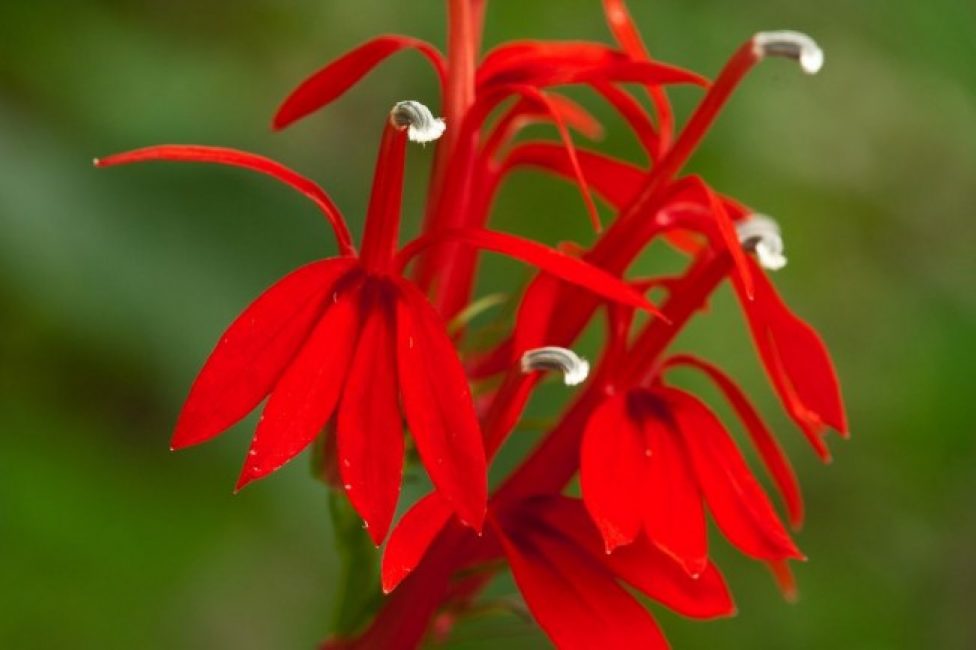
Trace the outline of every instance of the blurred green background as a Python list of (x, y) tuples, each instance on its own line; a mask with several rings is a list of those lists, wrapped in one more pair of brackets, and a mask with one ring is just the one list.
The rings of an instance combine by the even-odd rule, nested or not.
[[(306, 201), (271, 182), (237, 171), (189, 166), (147, 166), (95, 172), (88, 162), (95, 155), (166, 141), (217, 144), (260, 151), (322, 181), (359, 231), (382, 120), (392, 101), (410, 97), (438, 105), (433, 75), (415, 54), (394, 59), (330, 109), (277, 136), (267, 126), (276, 104), (297, 80), (372, 34), (402, 32), (443, 44), (443, 3), (378, 0), (91, 0), (83, 2), (7, 0), (0, 4), (0, 648), (307, 649), (327, 634), (338, 574), (325, 491), (300, 460), (236, 497), (230, 495), (253, 420), (208, 445), (176, 455), (167, 452), (170, 429), (189, 384), (223, 328), (251, 298), (290, 268), (335, 251), (327, 229)], [(814, 34), (828, 54), (823, 74), (808, 79), (786, 62), (768, 62), (751, 75), (690, 165), (717, 186), (780, 219), (791, 263), (775, 279), (792, 306), (819, 328), (835, 353), (850, 410), (854, 439), (833, 445), (837, 462), (822, 467), (783, 415), (767, 386), (727, 288), (678, 345), (717, 360), (748, 387), (793, 456), (808, 496), (808, 523), (797, 539), (811, 561), (797, 568), (802, 597), (796, 605), (783, 603), (764, 569), (715, 544), (741, 609), (735, 619), (703, 624), (658, 612), (675, 647), (830, 648), (976, 648), (976, 442), (973, 401), (976, 336), (976, 8), (972, 1), (798, 0), (631, 0), (634, 12), (657, 56), (712, 76), (739, 42), (758, 29), (795, 28)], [(502, 194), (494, 224), (547, 241), (591, 241), (577, 193), (562, 183), (526, 172)], [(609, 39), (596, 0), (492, 0), (486, 41), (525, 37)], [(545, 648), (543, 636), (517, 615), (489, 614), (460, 626), (450, 648)], [(431, 151), (411, 151), (406, 222), (416, 224)], [(575, 92), (609, 124), (605, 149), (638, 160), (623, 126), (585, 92)], [(519, 266), (492, 259), (481, 290), (510, 290), (529, 276)], [(569, 393), (550, 384), (532, 404), (532, 419), (549, 418)], [(508, 467), (535, 434), (518, 432), (501, 464)], [(685, 115), (697, 94), (682, 90), (676, 102)], [(639, 264), (656, 269), (656, 248)]]

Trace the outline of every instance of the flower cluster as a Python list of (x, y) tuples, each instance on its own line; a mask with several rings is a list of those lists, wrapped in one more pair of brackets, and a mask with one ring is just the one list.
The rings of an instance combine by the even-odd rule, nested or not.
[[(237, 488), (266, 476), (318, 441), (329, 482), (344, 493), (382, 553), (381, 584), (387, 595), (355, 636), (327, 641), (328, 648), (414, 648), (429, 634), (444, 634), (473, 604), (498, 567), (507, 564), (534, 618), (559, 648), (662, 648), (668, 645), (649, 612), (621, 585), (625, 584), (685, 616), (704, 619), (731, 615), (735, 607), (721, 574), (709, 558), (705, 511), (734, 548), (769, 565), (787, 594), (794, 589), (788, 562), (804, 558), (722, 421), (700, 399), (668, 382), (673, 368), (693, 368), (714, 383), (745, 427), (796, 528), (803, 520), (803, 505), (794, 473), (770, 430), (733, 379), (705, 359), (667, 352), (673, 339), (726, 279), (735, 289), (761, 361), (786, 410), (823, 460), (830, 457), (823, 437), (830, 428), (847, 435), (846, 418), (831, 360), (817, 333), (788, 309), (765, 273), (785, 266), (783, 238), (776, 223), (681, 170), (742, 78), (764, 57), (789, 57), (812, 75), (822, 66), (823, 55), (812, 39), (796, 32), (761, 32), (745, 42), (713, 81), (651, 58), (622, 0), (603, 0), (604, 13), (616, 43), (517, 41), (480, 53), (486, 0), (450, 0), (447, 57), (429, 43), (401, 36), (376, 37), (322, 68), (286, 97), (272, 124), (279, 130), (327, 106), (388, 57), (402, 50), (416, 50), (432, 65), (442, 83), (444, 120), (417, 101), (397, 101), (385, 117), (361, 246), (355, 247), (341, 212), (317, 183), (265, 157), (230, 149), (171, 145), (150, 147), (95, 160), (100, 167), (154, 160), (217, 163), (264, 173), (304, 194), (321, 210), (337, 241), (339, 256), (310, 263), (277, 282), (244, 311), (223, 335), (190, 390), (171, 444), (177, 449), (211, 440), (265, 402)], [(541, 169), (576, 184), (596, 233), (590, 246), (550, 247), (488, 228), (495, 195), (510, 175), (526, 168)], [(539, 271), (523, 293), (509, 333), (489, 349), (467, 352), (467, 315), (479, 308), (474, 289), (480, 255), (486, 251), (517, 258)], [(491, 495), (487, 489), (486, 469), (515, 426), (544, 373), (561, 372), (577, 396), (542, 442)], [(636, 165), (575, 145), (571, 130), (595, 140), (603, 127), (589, 112), (553, 88), (584, 84), (619, 113), (641, 145), (647, 161)], [(422, 232), (400, 246), (400, 213), (407, 145), (438, 141)], [(392, 530), (404, 467), (406, 430), (435, 489), (412, 506)], [(659, 237), (689, 259), (680, 276), (643, 278), (628, 273), (632, 261)], [(570, 349), (581, 332), (601, 312), (607, 314), (605, 344), (593, 369)], [(700, 86), (705, 96), (680, 131), (665, 90), (676, 83)], [(554, 126), (559, 139), (549, 142), (519, 138), (526, 125), (539, 122)], [(600, 223), (597, 198), (616, 215), (605, 229)], [(566, 486), (579, 475), (582, 499), (566, 496)], [(667, 296), (659, 307), (645, 297), (654, 288)], [(650, 314), (638, 327), (637, 309)], [(472, 382), (486, 387), (472, 398)]]

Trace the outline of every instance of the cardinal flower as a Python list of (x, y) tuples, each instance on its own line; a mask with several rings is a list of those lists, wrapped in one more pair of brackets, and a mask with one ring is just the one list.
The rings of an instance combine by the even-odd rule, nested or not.
[(334, 231), (342, 255), (306, 265), (277, 282), (242, 313), (221, 338), (192, 387), (177, 424), (171, 447), (178, 449), (208, 441), (232, 426), (268, 398), (237, 485), (238, 489), (277, 470), (316, 439), (330, 420), (335, 421), (339, 472), (345, 491), (378, 545), (386, 536), (399, 497), (404, 451), (401, 411), (431, 480), (454, 514), (466, 525), (481, 530), (486, 504), (486, 461), (478, 423), (465, 374), (441, 319), (418, 288), (403, 277), (403, 268), (417, 252), (444, 241), (456, 241), (514, 256), (607, 298), (654, 311), (649, 302), (612, 275), (533, 242), (485, 230), (460, 229), (420, 238), (397, 253), (406, 141), (427, 142), (439, 138), (446, 126), (421, 103), (410, 101), (397, 103), (385, 124), (367, 216), (361, 252), (357, 256), (343, 218), (325, 191), (308, 179), (266, 158), (230, 149), (193, 146), (154, 146), (94, 161), (101, 167), (151, 160), (206, 162), (241, 167), (267, 174), (305, 194), (323, 211)]
[(594, 413), (587, 424), (581, 451), (580, 477), (584, 501), (604, 540), (607, 552), (634, 542), (641, 535), (680, 564), (690, 576), (698, 576), (707, 564), (707, 543), (704, 511), (706, 504), (719, 528), (733, 545), (749, 556), (773, 563), (802, 557), (749, 468), (737, 447), (717, 417), (697, 398), (676, 389), (660, 386), (653, 389), (635, 389), (610, 397)]

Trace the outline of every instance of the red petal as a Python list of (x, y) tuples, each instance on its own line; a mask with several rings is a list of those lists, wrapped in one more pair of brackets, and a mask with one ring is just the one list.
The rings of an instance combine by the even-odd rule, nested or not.
[(273, 121), (273, 128), (281, 129), (334, 101), (373, 69), (377, 65), (393, 54), (407, 48), (418, 50), (432, 65), (437, 73), (443, 87), (446, 77), (446, 65), (440, 52), (431, 44), (414, 38), (392, 35), (388, 35), (372, 39), (336, 59), (305, 80), (289, 95), (277, 111)]
[[(645, 173), (639, 168), (628, 163), (594, 152), (577, 148), (576, 153), (581, 170), (590, 187), (612, 206), (619, 210), (631, 203), (641, 188), (646, 179)], [(573, 179), (575, 173), (570, 159), (564, 148), (548, 143), (533, 142), (520, 145), (510, 153), (502, 164), (501, 173), (506, 174), (521, 166), (534, 166), (561, 176), (567, 179)]]
[(687, 355), (680, 355), (668, 359), (667, 366), (687, 365), (698, 369), (705, 373), (723, 393), (743, 423), (780, 493), (785, 504), (794, 528), (802, 526), (804, 515), (804, 509), (802, 497), (796, 477), (788, 459), (773, 435), (741, 389), (723, 372), (715, 366), (703, 360)]
[(413, 571), (423, 558), (432, 542), (451, 517), (452, 511), (440, 495), (435, 491), (420, 499), (400, 520), (392, 532), (383, 553), (381, 574), (382, 586), (385, 593), (390, 593)]
[(645, 440), (640, 424), (633, 418), (628, 405), (628, 395), (622, 394), (607, 399), (591, 416), (586, 426), (581, 448), (580, 475), (583, 499), (592, 519), (601, 532), (608, 554), (616, 548), (633, 542), (641, 528), (641, 503), (644, 480), (648, 473)]
[(639, 539), (632, 545), (620, 549), (605, 559), (606, 564), (621, 578), (648, 596), (680, 614), (697, 619), (706, 619), (734, 615), (736, 608), (723, 577), (714, 564), (707, 562), (697, 576), (693, 577), (670, 557), (644, 539)]
[(385, 537), (394, 514), (401, 486), (404, 445), (398, 395), (392, 304), (387, 295), (381, 293), (383, 287), (365, 287), (362, 307), (367, 313), (350, 367), (338, 412), (337, 441), (339, 471), (347, 494), (352, 504), (365, 521), (368, 533), (378, 546)]
[(519, 534), (517, 541), (502, 535), (501, 539), (516, 583), (534, 617), (557, 647), (563, 650), (592, 650), (598, 648), (668, 648), (667, 641), (649, 613), (615, 581), (613, 577), (598, 561), (564, 541), (543, 536)]
[[(617, 42), (631, 58), (639, 60), (650, 60), (650, 55), (631, 16), (624, 0), (604, 0), (603, 5), (608, 24)], [(656, 87), (649, 87), (648, 91), (657, 112), (660, 125), (662, 151), (669, 146), (673, 127), (673, 115), (670, 103), (663, 89)]]
[(486, 463), (483, 443), (466, 376), (453, 346), (439, 317), (422, 293), (406, 281), (398, 280), (402, 298), (397, 301), (397, 318), (399, 374), (405, 414), (413, 437), (432, 481), (463, 523), (480, 531), (484, 518), (487, 498)]
[(660, 143), (657, 131), (640, 103), (635, 100), (629, 93), (609, 83), (602, 82), (594, 84), (594, 89), (602, 95), (620, 114), (626, 120), (651, 159), (654, 160), (660, 149)]
[(521, 260), (561, 279), (589, 290), (605, 298), (643, 309), (660, 317), (660, 312), (645, 298), (617, 277), (601, 269), (581, 260), (544, 246), (536, 242), (511, 235), (488, 230), (468, 228), (464, 229), (451, 229), (416, 239), (401, 251), (398, 257), (400, 269), (415, 255), (428, 246), (441, 242), (460, 241)]
[(707, 566), (707, 535), (702, 499), (694, 472), (664, 407), (658, 399), (645, 393), (641, 395), (646, 413), (643, 418), (644, 435), (651, 450), (644, 487), (644, 521), (648, 538), (662, 551), (674, 559), (692, 577), (700, 575)]
[(603, 125), (584, 108), (572, 100), (560, 94), (553, 93), (548, 95), (549, 106), (541, 106), (537, 103), (524, 98), (511, 107), (503, 117), (492, 127), (490, 135), (483, 146), (483, 155), (489, 158), (494, 157), (501, 148), (507, 145), (525, 127), (535, 123), (552, 121), (551, 111), (555, 111), (567, 126), (578, 131), (590, 139), (597, 139), (603, 136)]
[(338, 277), (352, 266), (352, 260), (332, 259), (312, 263), (293, 272), (272, 286), (246, 309), (223, 334), (195, 381), (180, 415), (172, 441), (172, 448), (177, 449), (204, 442), (214, 437), (244, 417), (265, 398), (300, 347), (324, 309), (324, 304)]
[(250, 482), (276, 470), (303, 450), (320, 432), (333, 413), (345, 381), (359, 323), (357, 304), (359, 291), (350, 289), (339, 295), (333, 293), (333, 302), (311, 334), (301, 351), (278, 382), (266, 406), (251, 445), (237, 488), (240, 489)]
[(139, 149), (94, 160), (97, 167), (103, 167), (149, 161), (165, 161), (210, 163), (243, 168), (268, 175), (300, 192), (314, 202), (324, 214), (332, 227), (342, 255), (353, 255), (354, 251), (348, 229), (340, 212), (326, 192), (314, 182), (281, 164), (262, 156), (228, 148), (190, 145), (163, 145)]
[(701, 488), (716, 523), (730, 542), (746, 555), (763, 560), (800, 559), (804, 558), (790, 538), (760, 486), (749, 470), (737, 447), (720, 422), (700, 401), (686, 393), (667, 388), (664, 393), (680, 428)]
[(637, 82), (652, 85), (688, 83), (707, 86), (706, 81), (699, 75), (676, 67), (653, 62), (632, 60), (625, 54), (603, 45), (581, 42), (547, 42), (523, 41), (504, 45), (488, 53), (478, 71), (477, 84), (483, 89), (513, 84), (524, 84), (539, 87), (571, 83), (603, 81)]
[(609, 554), (603, 552), (599, 539), (577, 500), (559, 496), (536, 499), (537, 517), (585, 550), (593, 557), (597, 558), (619, 577), (650, 597), (679, 613), (696, 618), (711, 618), (732, 614), (735, 608), (723, 578), (713, 565), (707, 563), (698, 578), (692, 578), (671, 558), (642, 538), (638, 538), (634, 543)]
[(815, 330), (789, 310), (765, 275), (757, 269), (753, 274), (757, 276), (756, 289), (762, 309), (766, 313), (768, 327), (778, 354), (793, 387), (807, 408), (817, 414), (824, 423), (842, 433), (847, 433), (848, 425), (837, 376), (827, 348)]

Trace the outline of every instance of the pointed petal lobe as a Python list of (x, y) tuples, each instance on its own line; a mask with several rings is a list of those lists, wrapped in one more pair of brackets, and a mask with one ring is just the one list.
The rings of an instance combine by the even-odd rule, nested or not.
[(367, 532), (378, 546), (385, 537), (394, 514), (401, 484), (404, 447), (398, 393), (392, 302), (382, 292), (382, 287), (371, 287), (370, 295), (364, 295), (363, 307), (367, 312), (351, 364), (338, 411), (337, 442), (340, 475), (348, 498), (366, 523)]
[(277, 111), (273, 121), (273, 128), (281, 129), (323, 107), (339, 97), (388, 57), (404, 49), (416, 49), (432, 64), (443, 86), (446, 76), (446, 65), (440, 52), (430, 44), (420, 40), (396, 35), (387, 35), (372, 39), (350, 51), (327, 65), (302, 82), (286, 99)]
[(432, 481), (440, 493), (466, 525), (480, 531), (485, 513), (487, 495), (485, 451), (466, 376), (443, 323), (423, 294), (411, 284), (402, 280), (397, 282), (401, 292), (397, 304), (397, 350), (400, 382), (404, 411), (412, 435)]
[(272, 286), (244, 311), (224, 333), (195, 381), (180, 415), (172, 441), (172, 448), (177, 449), (204, 442), (216, 436), (251, 412), (271, 391), (275, 383), (298, 351), (324, 309), (328, 298), (338, 278), (352, 266), (352, 260), (333, 259), (315, 262), (293, 272)]
[(333, 413), (345, 381), (358, 327), (358, 290), (344, 290), (339, 294), (333, 294), (333, 301), (288, 369), (277, 383), (266, 406), (251, 445), (237, 488), (241, 488), (250, 482), (270, 474), (306, 448), (320, 432)]
[(680, 428), (702, 491), (716, 523), (728, 540), (742, 552), (754, 558), (766, 560), (803, 559), (802, 555), (793, 543), (759, 484), (751, 473), (738, 449), (720, 422), (705, 405), (690, 395), (673, 389), (666, 389), (665, 394)]
[(400, 520), (391, 534), (383, 553), (381, 571), (382, 586), (385, 593), (390, 593), (405, 579), (422, 560), (432, 542), (450, 519), (453, 511), (436, 490), (420, 499)]
[(633, 542), (641, 528), (641, 497), (647, 469), (646, 447), (640, 423), (633, 419), (628, 408), (628, 395), (621, 394), (609, 398), (593, 413), (586, 426), (581, 449), (580, 474), (583, 499), (593, 521), (600, 530), (608, 554), (616, 548)]

